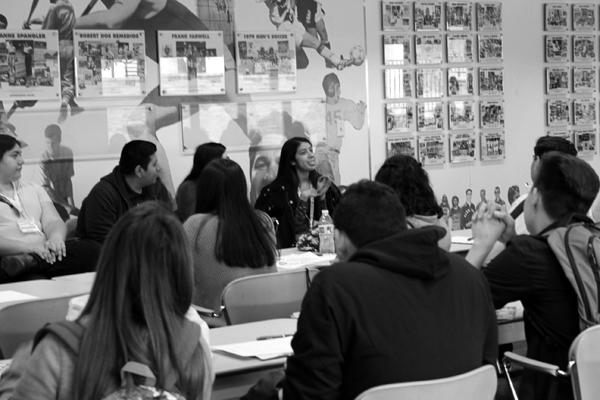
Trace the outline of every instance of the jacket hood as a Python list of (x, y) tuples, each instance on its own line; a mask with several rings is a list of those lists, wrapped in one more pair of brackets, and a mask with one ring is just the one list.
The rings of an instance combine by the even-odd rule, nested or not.
[(423, 280), (436, 280), (445, 275), (449, 268), (450, 262), (447, 252), (439, 248), (438, 241), (446, 234), (443, 228), (432, 226), (415, 229), (408, 229), (389, 237), (372, 242), (360, 248), (350, 257), (349, 262), (355, 262), (364, 263), (405, 275), (406, 276)]

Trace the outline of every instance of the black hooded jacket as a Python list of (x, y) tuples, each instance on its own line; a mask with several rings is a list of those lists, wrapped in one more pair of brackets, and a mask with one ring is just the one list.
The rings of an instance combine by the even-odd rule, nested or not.
[(382, 384), (447, 377), (474, 369), (486, 363), (494, 363), (497, 355), (497, 328), (495, 314), (488, 285), (481, 272), (470, 265), (460, 256), (446, 252), (438, 247), (437, 242), (445, 232), (435, 226), (405, 231), (371, 243), (359, 249), (348, 262), (339, 263), (325, 269), (316, 276), (303, 302), (297, 332), (292, 341), (294, 355), (288, 359), (284, 387), (284, 399), (353, 399), (364, 390)]

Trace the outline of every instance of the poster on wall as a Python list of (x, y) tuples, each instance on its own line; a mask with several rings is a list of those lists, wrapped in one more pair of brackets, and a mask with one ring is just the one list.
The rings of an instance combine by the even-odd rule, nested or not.
[(33, 31), (27, 30), (6, 30), (0, 32), (0, 100), (59, 100), (61, 91), (60, 81), (58, 32), (46, 30)]
[(146, 93), (145, 82), (146, 78), (145, 55), (145, 40), (143, 31), (125, 30), (73, 30), (74, 39), (76, 90), (77, 97), (105, 97), (140, 96)]
[(442, 69), (436, 68), (431, 69), (417, 69), (416, 74), (416, 93), (418, 98), (430, 98), (441, 97), (443, 94), (443, 77)]
[(479, 89), (480, 95), (486, 96), (487, 95), (503, 95), (503, 68), (479, 68)]
[(417, 157), (417, 140), (415, 136), (411, 135), (406, 135), (404, 136), (391, 136), (386, 138), (386, 158), (388, 158), (397, 155), (403, 155), (412, 157), (416, 159)]
[(225, 71), (223, 47), (223, 35), (221, 31), (158, 31), (160, 86), (160, 92), (162, 96), (221, 94), (225, 94)]
[(548, 126), (561, 126), (568, 125), (570, 120), (570, 112), (569, 101), (565, 99), (549, 99), (547, 102), (547, 120)]
[(564, 31), (568, 30), (569, 14), (569, 4), (560, 4), (556, 3), (554, 4), (545, 4), (545, 27), (547, 31)]
[(473, 36), (469, 34), (447, 34), (447, 55), (448, 63), (468, 63), (473, 61)]
[(547, 131), (547, 135), (550, 136), (556, 137), (560, 137), (565, 139), (572, 143), (573, 143), (573, 133), (570, 129), (564, 128), (553, 128), (555, 129), (550, 129)]
[(415, 22), (415, 31), (439, 31), (441, 28), (442, 4), (441, 2), (419, 2), (415, 4), (414, 16)]
[(546, 35), (545, 38), (545, 56), (547, 62), (568, 62), (570, 57), (569, 56), (569, 35)]
[(400, 1), (392, 1), (384, 0), (382, 3), (382, 25), (384, 30), (395, 30), (408, 31), (413, 29), (413, 15), (412, 2)]
[(596, 91), (596, 67), (579, 67), (577, 66), (573, 68), (573, 91), (576, 93), (592, 93)]
[(433, 165), (438, 165), (446, 163), (446, 155), (447, 141), (444, 134), (425, 134), (418, 136), (418, 159), (424, 166)]
[(593, 156), (596, 152), (596, 129), (575, 129), (574, 132), (574, 144), (578, 152), (578, 156)]
[(487, 132), (482, 132), (480, 136), (480, 157), (482, 161), (501, 160), (505, 158), (505, 133), (502, 131), (489, 131)]
[(597, 40), (596, 35), (573, 35), (573, 62), (593, 62), (596, 60), (597, 48)]
[(442, 102), (419, 102), (417, 105), (417, 130), (420, 131), (443, 130), (444, 126), (444, 119)]
[(197, 146), (206, 142), (217, 142), (226, 145), (229, 151), (233, 151), (244, 150), (248, 145), (249, 140), (240, 123), (240, 107), (235, 103), (181, 103), (181, 129), (182, 137), (181, 144), (183, 153), (192, 154)]
[(386, 129), (386, 133), (392, 133), (405, 132), (414, 130), (414, 103), (400, 102), (398, 103), (389, 103), (385, 105)]
[(477, 2), (477, 24), (478, 30), (483, 31), (497, 31), (502, 30), (502, 4), (499, 2)]
[(472, 4), (465, 2), (448, 2), (446, 5), (446, 26), (448, 31), (456, 31), (471, 30), (472, 18)]
[(546, 90), (547, 94), (565, 94), (569, 92), (569, 67), (554, 67), (546, 69)]
[(412, 97), (414, 92), (414, 71), (408, 69), (390, 68), (385, 70), (384, 75), (385, 95), (386, 99), (392, 99)]
[(596, 29), (596, 10), (597, 8), (595, 4), (573, 4), (572, 10), (573, 20), (573, 30), (578, 31), (591, 31)]
[(295, 41), (293, 32), (237, 32), (236, 39), (238, 93), (258, 93), (291, 92), (295, 91), (297, 86)]
[(578, 98), (573, 101), (573, 105), (574, 125), (579, 126), (586, 126), (596, 125), (596, 103), (595, 99), (591, 98)]
[(486, 34), (478, 34), (479, 62), (501, 62), (503, 58), (503, 39), (501, 34), (495, 34), (490, 33)]
[(383, 37), (383, 43), (384, 65), (398, 65), (413, 64), (413, 54), (412, 50), (413, 36), (409, 35), (385, 34)]
[(459, 67), (461, 68), (448, 68), (448, 75), (447, 79), (448, 91), (448, 96), (465, 96), (474, 94), (473, 81), (473, 68)]
[(438, 34), (418, 34), (415, 39), (416, 57), (417, 64), (439, 64), (443, 62), (442, 39), (442, 35)]
[(482, 100), (480, 103), (480, 123), (482, 128), (499, 128), (504, 126), (504, 106), (502, 100)]
[(466, 129), (470, 129), (474, 128), (474, 120), (475, 114), (473, 105), (473, 101), (450, 101), (449, 104), (449, 129), (453, 130)]
[(452, 133), (449, 135), (450, 163), (462, 163), (475, 161), (476, 157), (475, 151), (476, 147), (476, 135), (472, 132), (462, 132), (458, 133)]

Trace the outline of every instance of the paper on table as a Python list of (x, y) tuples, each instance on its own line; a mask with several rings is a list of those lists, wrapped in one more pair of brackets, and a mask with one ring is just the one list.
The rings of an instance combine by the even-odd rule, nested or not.
[(36, 298), (38, 297), (27, 294), (11, 290), (8, 290), (4, 291), (0, 291), (0, 303), (16, 301), (29, 300), (38, 299)]
[(291, 336), (288, 337), (285, 337), (272, 339), (251, 341), (247, 342), (235, 343), (226, 345), (212, 346), (212, 351), (220, 351), (244, 358), (255, 357), (264, 360), (288, 356), (294, 353), (291, 347)]
[(451, 242), (457, 244), (473, 244), (473, 238), (469, 236), (454, 236), (454, 234), (451, 238)]
[(310, 252), (302, 252), (300, 253), (296, 253), (284, 255), (278, 260), (277, 265), (277, 269), (291, 269), (315, 265), (329, 265), (335, 258), (335, 254), (328, 254), (318, 255), (314, 253)]

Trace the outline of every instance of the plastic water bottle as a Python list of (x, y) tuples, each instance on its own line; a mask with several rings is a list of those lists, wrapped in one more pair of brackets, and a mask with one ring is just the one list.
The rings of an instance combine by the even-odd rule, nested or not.
[(323, 210), (321, 217), (318, 222), (319, 242), (319, 250), (321, 254), (330, 253), (335, 253), (334, 234), (334, 227), (333, 222), (329, 214), (328, 210)]

